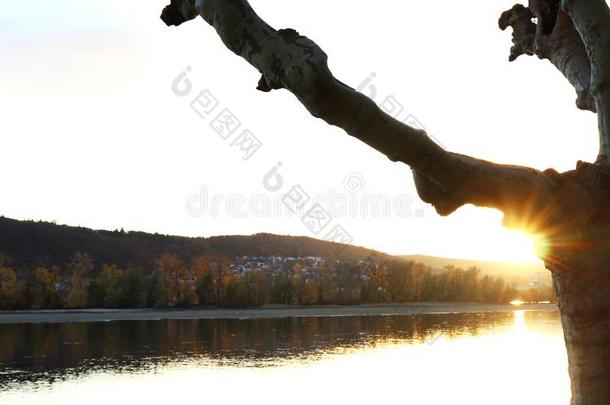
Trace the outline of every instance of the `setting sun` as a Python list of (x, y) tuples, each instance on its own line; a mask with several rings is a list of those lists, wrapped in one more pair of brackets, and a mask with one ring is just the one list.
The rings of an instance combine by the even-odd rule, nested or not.
[[(522, 232), (509, 230), (501, 226), (492, 226), (490, 225), (483, 236), (456, 241), (459, 249), (469, 254), (474, 247), (479, 252), (478, 256), (483, 260), (488, 260), (499, 261), (509, 263), (536, 263), (541, 262), (537, 253), (542, 252), (540, 246), (542, 246), (541, 240), (537, 236)], [(474, 242), (477, 246), (472, 246)]]
[(539, 261), (537, 254), (537, 243), (535, 237), (522, 232), (510, 231), (506, 231), (504, 235), (503, 235), (505, 243), (501, 246), (496, 247), (498, 256), (502, 256), (504, 253), (508, 255), (505, 260), (517, 262), (534, 262)]

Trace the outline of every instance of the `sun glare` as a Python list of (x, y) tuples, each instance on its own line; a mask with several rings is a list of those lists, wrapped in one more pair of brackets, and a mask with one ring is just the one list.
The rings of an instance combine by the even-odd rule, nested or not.
[(497, 257), (506, 262), (518, 263), (537, 262), (540, 260), (541, 246), (540, 240), (535, 236), (525, 233), (503, 229), (501, 237), (497, 239), (489, 239), (489, 243), (485, 246), (480, 247), (488, 254), (492, 254)]

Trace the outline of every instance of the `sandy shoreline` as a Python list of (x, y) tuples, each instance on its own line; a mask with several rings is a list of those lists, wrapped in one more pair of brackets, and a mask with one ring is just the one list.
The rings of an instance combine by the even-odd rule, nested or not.
[(506, 305), (500, 305), (437, 303), (414, 303), (412, 304), (340, 306), (283, 306), (246, 309), (164, 309), (160, 310), (152, 309), (117, 309), (59, 310), (27, 311), (0, 311), (0, 324), (31, 323), (99, 322), (137, 320), (192, 319), (253, 319), (303, 317), (369, 316), (432, 314), (507, 312), (516, 310), (537, 311), (558, 311), (557, 305), (551, 304), (529, 304), (520, 306)]

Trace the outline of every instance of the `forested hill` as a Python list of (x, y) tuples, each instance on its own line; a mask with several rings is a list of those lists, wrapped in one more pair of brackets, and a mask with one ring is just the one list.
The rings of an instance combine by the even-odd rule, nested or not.
[(506, 303), (518, 297), (528, 302), (553, 301), (554, 297), (550, 285), (513, 280), (481, 274), (477, 268), (461, 269), (450, 266), (443, 269), (367, 249), (308, 238), (262, 234), (250, 236), (225, 236), (206, 238), (191, 238), (134, 232), (112, 231), (99, 231), (44, 222), (18, 221), (0, 217), (0, 309), (118, 308), (216, 306), (248, 307), (269, 304), (299, 305), (318, 304), (348, 304), (428, 301)]
[(0, 256), (9, 257), (14, 267), (60, 266), (67, 262), (76, 252), (87, 252), (93, 259), (97, 268), (105, 263), (112, 263), (124, 268), (130, 267), (144, 269), (154, 267), (157, 260), (162, 254), (171, 253), (178, 255), (182, 260), (189, 262), (203, 255), (221, 255), (231, 258), (239, 256), (318, 256), (328, 259), (334, 259), (339, 253), (342, 260), (364, 260), (372, 256), (380, 258), (388, 255), (368, 249), (347, 245), (342, 245), (306, 237), (283, 236), (268, 234), (258, 234), (250, 236), (221, 236), (206, 238), (191, 238), (138, 232), (102, 231), (79, 227), (74, 227), (45, 222), (21, 221), (0, 217)]

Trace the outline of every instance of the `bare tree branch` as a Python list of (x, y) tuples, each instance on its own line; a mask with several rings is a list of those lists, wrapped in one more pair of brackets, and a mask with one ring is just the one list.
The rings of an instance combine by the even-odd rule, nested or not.
[(578, 107), (597, 111), (599, 119), (600, 155), (596, 164), (579, 162), (575, 170), (560, 174), (553, 170), (542, 172), (524, 167), (501, 165), (445, 151), (437, 145), (422, 131), (406, 126), (381, 111), (373, 101), (334, 78), (327, 65), (327, 56), (314, 42), (291, 29), (275, 30), (257, 16), (246, 0), (174, 0), (163, 12), (162, 19), (169, 25), (178, 25), (199, 15), (214, 27), (227, 47), (255, 67), (262, 75), (257, 88), (263, 91), (283, 88), (293, 93), (312, 115), (340, 128), (386, 155), (390, 160), (403, 162), (411, 166), (418, 192), (424, 201), (432, 203), (440, 214), (447, 215), (464, 204), (498, 208), (505, 213), (505, 225), (524, 227), (543, 236), (545, 250), (540, 254), (553, 276), (564, 328), (573, 393), (572, 404), (610, 404), (610, 301), (608, 293), (610, 250), (610, 171), (608, 167), (610, 127), (610, 10), (605, 0), (563, 0), (560, 9), (560, 0), (530, 0), (528, 8), (516, 6), (500, 18), (501, 27), (513, 26), (514, 31), (511, 61), (524, 53), (548, 59), (568, 78), (579, 94)]
[(610, 10), (605, 0), (563, 0), (563, 8), (570, 16), (579, 32), (591, 62), (591, 92), (594, 98), (598, 115), (600, 142), (600, 155), (597, 162), (610, 166), (610, 53)]
[[(511, 9), (503, 13), (499, 21), (500, 28), (504, 30), (510, 26), (513, 30), (513, 41), (514, 45), (511, 49), (510, 61), (514, 61), (521, 55), (536, 55), (541, 59), (547, 59), (565, 76), (575, 89), (577, 93), (576, 105), (580, 109), (595, 112), (595, 102), (590, 91), (591, 65), (585, 47), (577, 30), (570, 16), (560, 9), (560, 0), (530, 0), (528, 8), (518, 4)], [(532, 20), (536, 18), (536, 23)]]
[(260, 19), (245, 0), (174, 0), (163, 12), (162, 19), (169, 25), (178, 25), (199, 15), (214, 27), (227, 47), (255, 67), (262, 75), (258, 85), (258, 90), (286, 89), (295, 95), (312, 115), (340, 128), (386, 155), (391, 160), (405, 163), (413, 169), (418, 192), (424, 201), (433, 204), (440, 215), (448, 215), (464, 204), (469, 204), (500, 209), (508, 215), (519, 215), (548, 203), (556, 182), (555, 177), (529, 168), (496, 164), (443, 150), (422, 131), (409, 127), (386, 114), (370, 99), (334, 78), (327, 65), (327, 56), (314, 42), (291, 29), (276, 30)]

